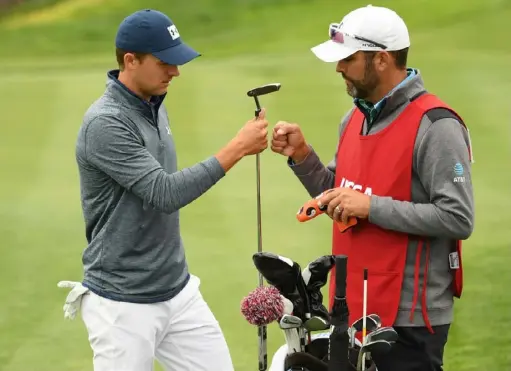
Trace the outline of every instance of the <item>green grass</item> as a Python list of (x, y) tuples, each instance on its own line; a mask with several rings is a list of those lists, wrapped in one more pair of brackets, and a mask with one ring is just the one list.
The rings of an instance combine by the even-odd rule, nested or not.
[[(105, 71), (113, 66), (107, 55), (113, 24), (100, 23), (102, 41), (95, 40), (81, 28), (95, 11), (119, 19), (126, 15), (114, 4), (112, 8), (93, 9), (76, 16), (78, 28), (70, 28), (68, 34), (52, 40), (55, 31), (71, 23), (33, 26), (2, 35), (0, 54), (8, 56), (1, 63), (0, 85), (2, 121), (0, 128), (0, 167), (4, 175), (0, 184), (0, 230), (2, 254), (0, 267), (0, 371), (78, 371), (91, 369), (91, 353), (82, 321), (65, 322), (61, 311), (66, 292), (55, 287), (61, 279), (81, 280), (81, 256), (85, 243), (74, 154), (75, 137), (85, 108), (104, 90)], [(473, 236), (464, 244), (465, 288), (463, 298), (456, 302), (456, 314), (445, 356), (446, 371), (505, 370), (511, 366), (511, 336), (506, 330), (511, 324), (511, 302), (506, 283), (511, 281), (509, 222), (511, 176), (510, 172), (508, 95), (511, 82), (507, 69), (511, 62), (511, 52), (501, 28), (511, 16), (509, 1), (417, 2), (418, 10), (405, 0), (379, 2), (397, 8), (411, 25), (413, 47), (410, 65), (421, 69), (428, 88), (459, 110), (471, 129), (475, 158), (473, 173), (476, 201), (476, 226)], [(270, 121), (286, 120), (300, 123), (306, 136), (326, 163), (335, 151), (338, 120), (351, 105), (333, 65), (321, 64), (308, 49), (325, 38), (327, 22), (340, 18), (346, 9), (363, 4), (358, 1), (344, 3), (334, 10), (326, 1), (286, 3), (276, 8), (265, 2), (241, 2), (227, 14), (224, 27), (212, 2), (201, 1), (204, 6), (201, 14), (179, 2), (175, 12), (191, 35), (188, 41), (204, 52), (204, 56), (182, 69), (182, 76), (172, 84), (167, 102), (181, 167), (189, 166), (212, 154), (225, 144), (253, 113), (253, 101), (244, 95), (250, 87), (274, 81), (282, 82), (281, 92), (262, 99)], [(238, 310), (241, 299), (257, 285), (257, 274), (250, 261), (256, 248), (255, 158), (247, 158), (237, 165), (226, 178), (197, 201), (182, 210), (182, 231), (192, 272), (202, 278), (202, 291), (225, 331), (237, 371), (255, 371), (257, 359), (257, 330), (246, 323)], [(295, 218), (296, 209), (309, 197), (285, 165), (285, 159), (268, 151), (262, 154), (263, 248), (291, 257), (303, 264), (330, 251), (330, 224), (326, 218), (299, 225)], [(268, 348), (271, 355), (285, 340), (276, 326), (270, 326)], [(211, 34), (205, 35), (206, 25), (194, 26), (206, 14), (210, 15)], [(56, 48), (55, 43), (74, 39), (78, 40), (68, 51)], [(21, 47), (31, 38), (43, 41), (30, 50)], [(311, 33), (303, 29), (303, 21), (315, 28)]]

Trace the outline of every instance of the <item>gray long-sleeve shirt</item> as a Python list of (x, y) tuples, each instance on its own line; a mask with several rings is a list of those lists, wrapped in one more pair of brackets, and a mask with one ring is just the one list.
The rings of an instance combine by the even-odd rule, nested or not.
[(225, 172), (215, 157), (211, 157), (188, 168), (178, 171), (175, 147), (162, 97), (155, 97), (151, 103), (145, 102), (136, 96), (117, 80), (118, 71), (109, 71), (106, 91), (86, 112), (76, 141), (76, 157), (80, 179), (81, 201), (85, 223), (85, 232), (88, 245), (83, 254), (84, 274), (83, 284), (97, 294), (116, 300), (144, 303), (168, 300), (177, 294), (188, 283), (189, 275), (179, 224), (179, 209), (193, 202), (223, 177)]
[[(435, 109), (422, 118), (414, 147), (411, 202), (400, 201), (372, 194), (369, 216), (369, 221), (383, 228), (410, 234), (430, 237), (431, 250), (427, 294), (428, 313), (432, 325), (446, 324), (452, 322), (453, 308), (453, 294), (451, 290), (452, 276), (449, 267), (449, 255), (456, 240), (466, 240), (473, 232), (474, 216), (474, 203), (471, 179), (471, 163), (468, 150), (470, 143), (468, 132), (453, 115), (443, 109)], [(412, 98), (425, 90), (419, 70), (413, 70), (411, 76), (388, 96), (380, 113), (371, 125), (365, 120), (363, 130), (365, 136), (378, 132), (390, 124), (404, 109)], [(303, 162), (296, 164), (288, 160), (289, 165), (310, 195), (314, 197), (325, 190), (334, 187), (334, 183), (337, 153), (327, 166), (323, 165), (315, 151), (311, 147), (311, 151)], [(399, 312), (395, 325), (411, 326), (415, 325), (424, 326), (420, 300), (417, 305), (413, 324), (409, 320), (414, 288), (414, 277), (417, 242), (411, 240), (408, 250)], [(353, 111), (351, 110), (344, 117), (339, 127), (339, 135), (341, 135)], [(423, 278), (425, 254), (423, 250), (420, 280), (422, 286)]]

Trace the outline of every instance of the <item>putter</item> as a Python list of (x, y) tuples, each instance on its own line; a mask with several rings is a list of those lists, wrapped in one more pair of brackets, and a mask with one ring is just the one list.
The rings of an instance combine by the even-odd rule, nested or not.
[[(256, 175), (257, 197), (257, 208), (258, 252), (262, 252), (262, 234), (261, 211), (260, 173), (260, 158), (259, 153), (256, 156)], [(259, 348), (259, 371), (267, 371), (267, 326), (258, 326)], [(259, 103), (258, 96), (268, 94), (279, 90), (281, 85), (280, 83), (272, 83), (274, 84), (269, 84), (252, 89), (247, 92), (247, 95), (254, 98), (256, 104), (255, 117), (259, 115), (261, 108)], [(263, 287), (263, 277), (259, 272), (259, 286)]]
[(299, 334), (299, 330), (302, 325), (302, 320), (294, 315), (284, 314), (281, 318), (279, 322), (279, 326), (284, 332), (285, 337), (288, 348), (288, 354), (290, 354), (301, 351), (301, 340)]

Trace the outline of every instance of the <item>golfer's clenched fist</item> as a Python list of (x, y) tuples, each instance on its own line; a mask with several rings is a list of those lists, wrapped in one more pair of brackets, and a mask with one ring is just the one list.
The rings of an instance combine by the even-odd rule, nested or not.
[(242, 149), (243, 155), (251, 155), (259, 153), (265, 150), (268, 146), (268, 141), (267, 137), (268, 133), (268, 122), (265, 118), (266, 110), (262, 109), (258, 117), (250, 120), (241, 128), (237, 135), (238, 142)]
[(272, 151), (291, 158), (296, 163), (302, 162), (306, 157), (310, 150), (306, 142), (300, 127), (296, 124), (290, 123), (283, 121), (279, 121), (274, 128), (273, 131), (271, 146)]

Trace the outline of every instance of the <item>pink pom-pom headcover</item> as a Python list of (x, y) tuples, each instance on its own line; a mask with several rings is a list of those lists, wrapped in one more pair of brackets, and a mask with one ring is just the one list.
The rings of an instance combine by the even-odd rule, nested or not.
[(278, 289), (272, 286), (265, 286), (257, 288), (251, 292), (241, 301), (241, 312), (249, 323), (257, 326), (266, 325), (281, 318), (284, 313), (284, 303)]

